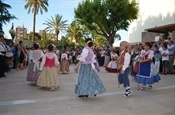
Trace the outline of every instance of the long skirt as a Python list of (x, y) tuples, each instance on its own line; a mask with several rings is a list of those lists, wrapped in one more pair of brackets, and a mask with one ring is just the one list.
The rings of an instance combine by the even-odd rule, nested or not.
[(95, 95), (100, 94), (105, 92), (106, 90), (98, 75), (94, 69), (93, 69), (91, 64), (82, 64), (79, 69), (78, 75), (77, 78), (77, 82), (75, 88), (75, 93), (79, 95)]
[(107, 67), (107, 66), (110, 61), (110, 56), (105, 56), (104, 65), (102, 66), (106, 67)]
[(66, 72), (69, 72), (69, 61), (67, 60), (62, 59), (64, 60), (61, 61), (60, 72), (64, 72), (62, 73)]
[(28, 67), (27, 74), (27, 81), (32, 82), (37, 82), (39, 76), (41, 72), (38, 70), (37, 71), (37, 67), (34, 71), (34, 64), (35, 63), (31, 62)]
[(150, 85), (155, 83), (160, 81), (158, 80), (161, 80), (160, 76), (158, 74), (154, 74), (154, 64), (150, 63), (151, 62), (147, 62), (145, 63), (141, 63), (139, 67), (138, 74), (136, 74), (135, 79), (136, 82), (138, 83), (138, 82), (144, 85), (149, 84)]
[(58, 72), (58, 68), (56, 67), (51, 67), (53, 68), (48, 67), (44, 67), (38, 79), (37, 84), (38, 86), (43, 87), (51, 88), (52, 87), (58, 88), (59, 87)]

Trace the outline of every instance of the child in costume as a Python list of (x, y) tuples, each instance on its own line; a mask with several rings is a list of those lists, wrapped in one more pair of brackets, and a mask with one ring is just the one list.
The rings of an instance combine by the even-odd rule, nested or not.
[(106, 68), (106, 71), (111, 72), (117, 73), (117, 63), (116, 63), (118, 56), (115, 52), (116, 51), (112, 51), (111, 54), (111, 60)]
[(127, 41), (123, 41), (120, 43), (120, 47), (121, 53), (120, 55), (117, 63), (118, 63), (117, 69), (119, 72), (118, 78), (119, 84), (123, 84), (124, 88), (125, 88), (125, 92), (124, 96), (128, 97), (129, 96), (131, 95), (130, 86), (130, 82), (128, 77), (130, 69), (129, 71), (130, 58), (131, 60), (130, 56), (131, 57), (127, 49), (127, 46), (129, 46), (129, 43)]
[(66, 50), (63, 50), (63, 53), (61, 55), (61, 60), (60, 73), (68, 73), (69, 71), (69, 64), (68, 53), (67, 55)]
[(37, 84), (38, 86), (43, 87), (50, 88), (51, 91), (54, 91), (56, 87), (57, 88), (59, 87), (58, 72), (58, 68), (59, 62), (57, 56), (54, 52), (54, 47), (51, 43), (48, 47), (48, 51), (42, 58), (41, 66), (39, 70), (41, 70), (41, 73), (38, 79)]
[(139, 68), (138, 73), (137, 75), (136, 73), (135, 80), (138, 83), (144, 84), (143, 85), (141, 89), (144, 90), (147, 84), (149, 85), (149, 88), (152, 88), (152, 84), (154, 84), (154, 83), (159, 81), (160, 80), (160, 76), (158, 74), (154, 74), (155, 72), (154, 68), (154, 64), (152, 60), (154, 56), (154, 54), (152, 50), (151, 49), (151, 44), (150, 42), (146, 42), (144, 46), (144, 50), (142, 50), (140, 59), (139, 60), (139, 65), (140, 63), (138, 70)]

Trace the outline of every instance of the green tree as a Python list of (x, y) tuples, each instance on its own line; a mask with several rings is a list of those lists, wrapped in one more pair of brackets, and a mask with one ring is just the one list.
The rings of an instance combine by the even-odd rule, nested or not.
[(75, 41), (74, 42), (75, 49), (78, 43), (79, 45), (80, 39), (84, 39), (83, 38), (84, 31), (81, 25), (79, 25), (81, 24), (76, 21), (73, 21), (69, 27), (67, 31), (67, 35), (70, 39), (71, 37), (71, 42)]
[(61, 15), (57, 14), (57, 15), (54, 16), (56, 17), (52, 17), (51, 15), (51, 19), (48, 19), (44, 22), (46, 23), (42, 23), (47, 26), (45, 29), (47, 32), (51, 33), (55, 33), (56, 37), (56, 41), (58, 42), (58, 37), (59, 33), (64, 31), (67, 27), (67, 23), (66, 25), (67, 21), (68, 20), (63, 20), (63, 17)]
[(3, 30), (2, 26), (3, 28), (3, 24), (7, 24), (6, 23), (11, 21), (9, 20), (15, 19), (17, 18), (13, 15), (9, 13), (8, 9), (13, 8), (11, 6), (5, 3), (1, 0), (0, 1), (0, 34), (4, 34)]
[(38, 14), (39, 10), (42, 15), (43, 13), (43, 9), (46, 13), (48, 11), (47, 7), (50, 6), (48, 4), (48, 0), (25, 0), (25, 4), (26, 3), (24, 7), (26, 9), (28, 9), (28, 13), (32, 12), (33, 14), (33, 31), (32, 38), (32, 42), (34, 42), (35, 34), (36, 19), (36, 15)]
[(47, 44), (53, 43), (54, 45), (54, 42), (53, 37), (49, 34), (45, 32), (40, 36), (40, 39), (36, 39), (35, 43), (36, 42), (39, 43), (42, 48), (46, 48), (47, 46)]
[[(131, 22), (135, 19), (137, 19), (138, 11), (138, 5), (135, 0), (92, 0), (84, 0), (86, 1), (81, 2), (75, 10), (75, 18), (76, 18), (81, 21), (81, 23), (86, 25), (89, 29), (97, 31), (96, 32), (96, 33), (103, 36), (107, 39), (110, 46), (111, 48), (113, 44), (115, 36), (116, 36), (116, 32), (120, 30), (127, 30), (128, 27), (130, 23)], [(99, 31), (98, 32), (98, 27), (101, 30)]]

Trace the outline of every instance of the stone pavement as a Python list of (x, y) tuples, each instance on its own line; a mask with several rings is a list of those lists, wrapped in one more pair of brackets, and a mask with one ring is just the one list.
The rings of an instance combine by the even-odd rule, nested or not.
[(60, 88), (52, 93), (49, 89), (39, 88), (32, 83), (26, 82), (26, 74), (27, 68), (23, 71), (19, 71), (13, 70), (9, 73), (6, 74), (8, 78), (0, 78), (0, 115), (175, 115), (175, 75), (161, 75), (162, 80), (158, 83), (153, 85), (153, 89), (146, 89), (146, 91), (137, 91), (137, 83), (133, 82), (131, 76), (130, 78), (132, 91), (132, 95), (129, 97), (123, 97), (124, 92), (124, 88), (122, 86), (118, 89), (117, 80), (117, 74), (113, 73), (107, 73), (102, 67), (99, 73), (98, 73), (107, 91), (103, 94), (96, 96), (98, 97), (79, 98), (74, 92), (74, 88), (77, 74), (73, 70), (74, 65), (70, 65), (70, 74), (60, 74), (59, 76), (60, 84)]

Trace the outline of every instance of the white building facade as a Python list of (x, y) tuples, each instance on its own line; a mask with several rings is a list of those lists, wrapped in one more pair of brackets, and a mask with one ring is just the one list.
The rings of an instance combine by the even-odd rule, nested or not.
[[(143, 32), (146, 30), (144, 29), (151, 28), (166, 25), (175, 23), (175, 0), (136, 0), (139, 4), (139, 12), (138, 19), (131, 23), (128, 30), (129, 38), (129, 42), (131, 43), (135, 43), (142, 42), (142, 32)], [(151, 38), (154, 39), (156, 38)]]

